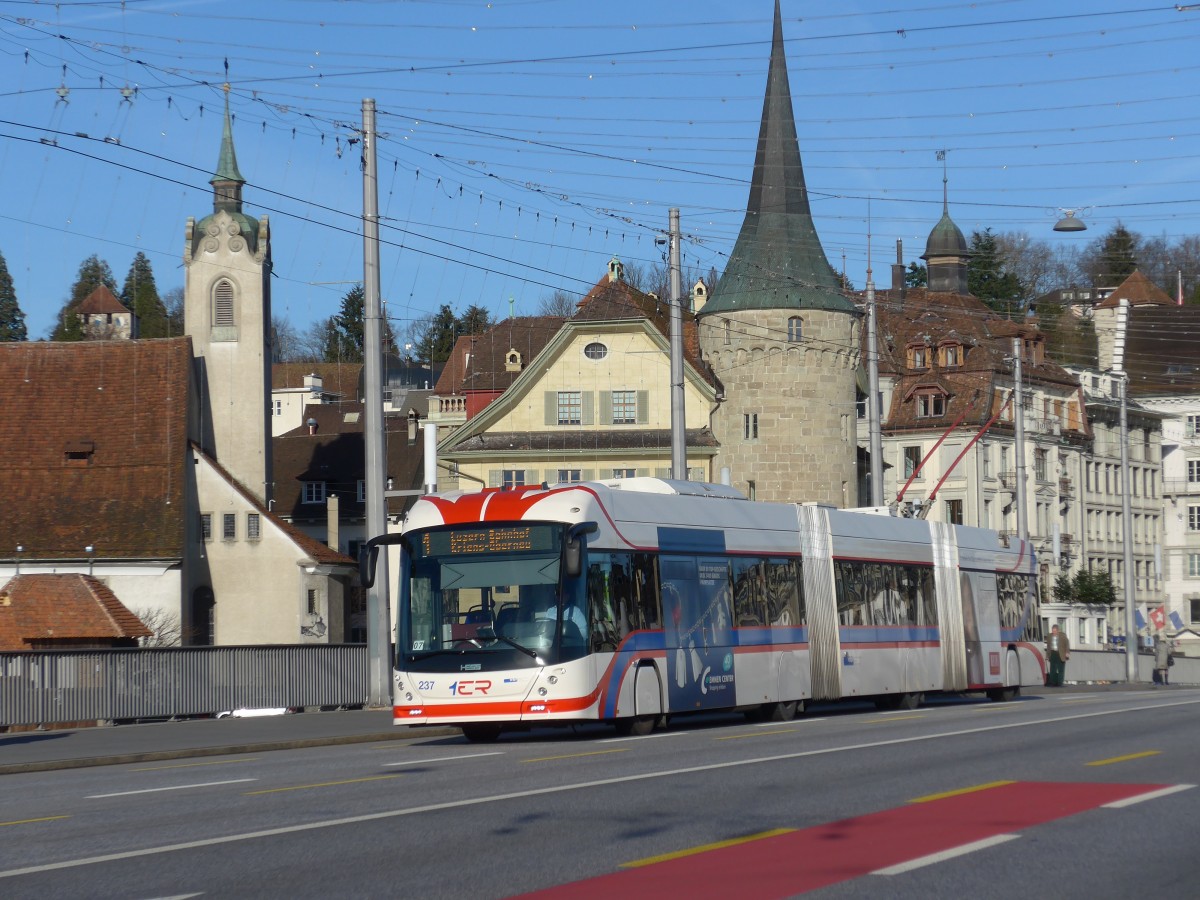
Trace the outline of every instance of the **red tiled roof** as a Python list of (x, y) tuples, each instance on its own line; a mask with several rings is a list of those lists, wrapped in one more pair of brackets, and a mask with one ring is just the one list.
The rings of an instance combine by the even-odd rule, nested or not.
[(117, 639), (133, 639), (151, 636), (152, 632), (128, 609), (104, 583), (93, 577), (80, 574), (34, 574), (16, 576), (0, 589), (0, 650), (18, 650), (54, 643), (72, 642), (109, 643)]
[[(460, 337), (436, 384), (435, 394), (443, 397), (473, 391), (504, 391), (519, 377), (521, 373), (561, 329), (564, 319), (559, 316), (528, 316), (510, 318), (492, 326), (482, 334)], [(521, 369), (509, 372), (506, 367), (506, 355), (514, 348), (521, 356)]]
[(193, 401), (191, 341), (187, 337), (136, 342), (0, 343), (0, 381), (6, 393), (0, 423), (0, 494), (4, 499), (4, 513), (0, 517), (0, 545), (8, 553), (20, 543), (25, 559), (83, 559), (85, 546), (95, 546), (95, 558), (180, 558), (184, 551), (185, 479), (188, 439), (188, 413)]
[(272, 389), (301, 388), (305, 387), (305, 376), (315, 374), (322, 378), (322, 391), (339, 394), (343, 400), (353, 401), (358, 399), (358, 385), (363, 367), (362, 363), (310, 363), (276, 363), (271, 366)]
[(82, 314), (102, 314), (127, 313), (131, 311), (104, 285), (100, 285), (91, 292), (79, 305), (78, 312)]
[(1118, 308), (1120, 299), (1127, 299), (1131, 306), (1146, 305), (1174, 305), (1175, 301), (1164, 291), (1154, 284), (1139, 270), (1135, 270), (1130, 276), (1100, 303), (1096, 305), (1096, 309)]

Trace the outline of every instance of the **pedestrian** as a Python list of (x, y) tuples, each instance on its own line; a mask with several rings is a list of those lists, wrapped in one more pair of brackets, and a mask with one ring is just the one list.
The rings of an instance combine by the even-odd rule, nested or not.
[(1170, 664), (1170, 646), (1160, 633), (1154, 638), (1154, 651), (1155, 681), (1165, 685), (1169, 683), (1168, 672)]
[(1069, 642), (1066, 635), (1060, 632), (1059, 625), (1052, 625), (1051, 632), (1046, 641), (1046, 654), (1049, 666), (1049, 670), (1046, 683), (1049, 686), (1062, 686), (1064, 682), (1065, 666), (1070, 654)]

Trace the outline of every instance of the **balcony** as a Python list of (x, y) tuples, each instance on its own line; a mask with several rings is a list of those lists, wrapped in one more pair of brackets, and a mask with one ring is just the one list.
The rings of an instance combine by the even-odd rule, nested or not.
[(1016, 474), (1014, 470), (1003, 471), (998, 473), (999, 480), (1004, 489), (1011, 492), (1015, 490), (1016, 482)]
[(429, 419), (434, 422), (447, 423), (462, 422), (466, 420), (466, 396), (437, 397), (431, 396), (429, 400)]
[(1184, 478), (1179, 479), (1163, 479), (1162, 486), (1164, 496), (1177, 495), (1186, 495), (1191, 494), (1200, 495), (1200, 481), (1194, 481)]

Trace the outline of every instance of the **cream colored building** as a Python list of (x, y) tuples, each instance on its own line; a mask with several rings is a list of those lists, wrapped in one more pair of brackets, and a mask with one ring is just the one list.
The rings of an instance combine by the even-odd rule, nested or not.
[[(444, 429), (447, 422), (461, 422), (439, 437), (439, 460), (458, 475), (439, 478), (439, 488), (500, 487), (652, 475), (669, 476), (671, 463), (670, 428), (670, 371), (666, 303), (630, 287), (622, 278), (620, 261), (612, 259), (607, 275), (584, 297), (572, 317), (506, 320), (473, 339), (461, 339), (430, 403), (430, 420)], [(715, 404), (716, 384), (703, 369), (696, 354), (694, 320), (685, 312), (685, 407), (689, 479), (714, 480), (711, 462), (717, 448), (707, 425)]]

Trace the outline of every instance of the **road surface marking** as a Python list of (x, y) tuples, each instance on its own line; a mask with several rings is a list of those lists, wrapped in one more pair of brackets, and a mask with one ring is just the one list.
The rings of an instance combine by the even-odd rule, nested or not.
[(619, 748), (617, 749), (585, 752), (547, 757), (535, 758), (523, 760), (523, 762), (528, 763), (576, 758), (599, 755), (627, 752), (625, 748)]
[(84, 799), (97, 799), (142, 794), (216, 786), (257, 781), (256, 778), (237, 779), (206, 783), (200, 783), (153, 788), (93, 795), (89, 795)]
[(0, 822), (0, 827), (7, 826), (11, 826), (44, 822), (70, 818), (70, 815), (59, 815), (52, 816), (4, 822)]
[(1186, 784), (1181, 784), (1163, 788), (1125, 799), (1103, 804), (1103, 808), (1119, 809), (1142, 802), (1166, 796), (1196, 787), (1196, 785)]
[(258, 761), (258, 758), (242, 759), (226, 760), (180, 764), (146, 767), (133, 768), (129, 771), (141, 772), (204, 766), (227, 765), (254, 761)]
[(825, 755), (1035, 726), (1056, 725), (1079, 720), (1200, 704), (1200, 699), (1188, 699), (1137, 707), (1104, 710), (1015, 723), (1006, 723), (812, 750), (807, 750), (651, 772), (626, 775), (569, 784), (469, 798), (248, 832), (237, 833), (201, 840), (164, 845), (117, 853), (63, 860), (58, 862), (0, 871), (0, 878), (4, 878), (124, 860), (315, 830), (337, 827), (527, 798), (670, 777), (687, 776), (745, 766), (787, 761)]
[(500, 755), (504, 755), (504, 751), (493, 751), (489, 752), (445, 757), (427, 759), (413, 760), (383, 764), (386, 767), (393, 767), (462, 760)]
[(1146, 794), (1163, 786), (1141, 785), (1015, 782), (986, 791), (963, 794), (924, 804), (906, 805), (745, 842), (739, 841), (699, 853), (665, 854), (659, 862), (635, 868), (624, 867), (590, 878), (525, 894), (523, 900), (609, 900), (613, 897), (652, 896), (665, 885), (690, 900), (772, 900), (858, 879), (869, 874), (891, 875), (930, 865), (1011, 841), (1027, 829), (1097, 809), (1104, 803)]
[(655, 864), (666, 861), (695, 855), (715, 850), (738, 845), (793, 832), (797, 829), (785, 828), (779, 828), (759, 833), (712, 843), (643, 859), (620, 864), (620, 868), (636, 868)]
[(1069, 703), (1087, 703), (1096, 702), (1096, 698), (1062, 698), (1060, 702)]
[(1159, 755), (1162, 751), (1150, 750), (1084, 763), (1087, 766), (1103, 766), (1136, 759)]
[(681, 736), (690, 733), (686, 731), (665, 731), (649, 735), (616, 737), (597, 740), (596, 743), (603, 744), (608, 743), (646, 740), (670, 737)]
[(396, 773), (395, 775), (384, 775), (321, 783), (308, 784), (261, 790), (252, 792), (246, 792), (245, 796), (250, 796), (315, 788), (361, 783), (404, 777)]
[(733, 740), (783, 734), (795, 733), (798, 729), (793, 727), (791, 728), (778, 729), (773, 731), (762, 731), (715, 737), (714, 740), (720, 741)]
[(1012, 834), (1001, 834), (928, 855), (899, 864), (875, 870), (870, 874), (885, 876), (897, 875), (941, 862), (1017, 839), (1020, 835)]
[(1012, 781), (996, 781), (939, 793), (916, 798), (908, 801), (910, 803), (924, 803), (981, 791), (1016, 783)]
[(884, 724), (897, 721), (912, 719), (921, 719), (927, 717), (923, 714), (915, 715), (892, 715), (886, 718), (880, 718), (865, 720), (864, 724)]
[[(805, 716), (803, 717), (798, 717), (794, 724), (798, 725), (819, 722), (827, 721), (826, 717), (822, 717), (810, 718)], [(769, 722), (754, 723), (754, 727), (760, 728), (778, 726), (779, 722)]]

